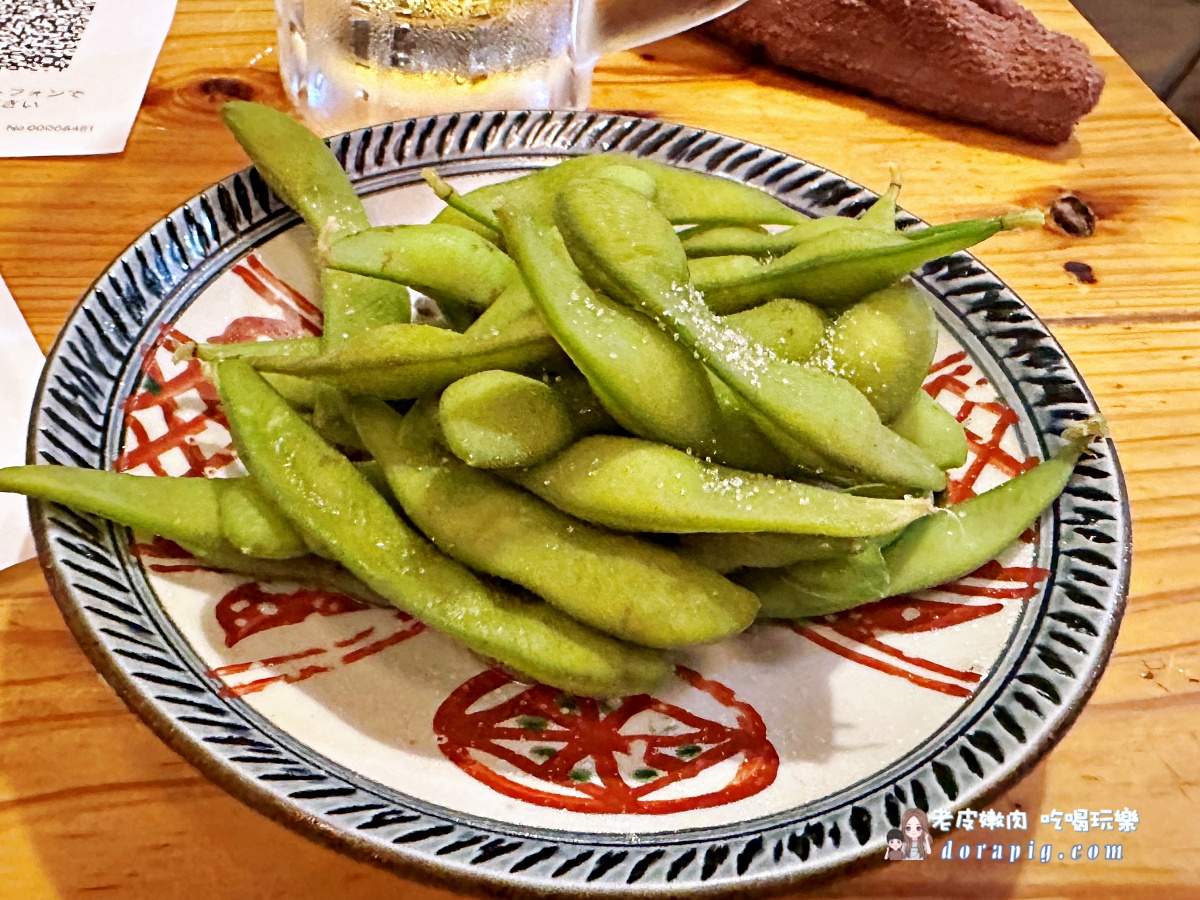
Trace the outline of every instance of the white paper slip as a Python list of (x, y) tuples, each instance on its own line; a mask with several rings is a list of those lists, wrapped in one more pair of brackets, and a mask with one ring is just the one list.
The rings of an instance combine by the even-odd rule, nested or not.
[[(30, 412), (37, 384), (43, 367), (44, 357), (2, 278), (0, 278), (0, 384), (4, 385), (0, 393), (0, 467), (25, 464), (25, 448)], [(23, 496), (0, 493), (0, 570), (33, 556), (35, 552), (29, 526), (26, 500)]]
[(123, 150), (151, 73), (174, 14), (175, 0), (20, 0), (0, 4), (0, 157), (102, 154)]

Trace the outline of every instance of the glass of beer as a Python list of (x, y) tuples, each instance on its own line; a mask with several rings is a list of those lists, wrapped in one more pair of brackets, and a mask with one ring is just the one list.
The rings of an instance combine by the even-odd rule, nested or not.
[(290, 99), (312, 127), (327, 134), (375, 123), (425, 114), (479, 109), (584, 108), (589, 100), (592, 69), (600, 54), (656, 40), (710, 19), (741, 4), (742, 0), (409, 0), (277, 0), (281, 76)]

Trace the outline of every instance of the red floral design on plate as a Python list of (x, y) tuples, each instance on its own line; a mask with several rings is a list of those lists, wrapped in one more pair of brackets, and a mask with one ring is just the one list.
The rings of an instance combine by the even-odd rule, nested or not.
[[(995, 559), (957, 581), (937, 588), (934, 597), (899, 596), (807, 623), (787, 626), (812, 642), (851, 661), (933, 691), (959, 697), (969, 697), (982, 679), (981, 673), (946, 666), (929, 659), (907, 654), (883, 641), (880, 635), (935, 631), (1000, 613), (1009, 602), (1023, 602), (1037, 596), (1049, 570), (1035, 566), (1005, 566)], [(972, 399), (971, 394), (988, 385), (962, 350), (934, 363), (923, 389), (950, 409), (966, 430), (969, 453), (967, 463), (949, 476), (946, 494), (947, 503), (957, 503), (977, 495), (976, 486), (986, 479), (984, 490), (1037, 465), (1037, 458), (1018, 459), (1002, 446), (1019, 420), (1015, 412), (999, 401)], [(1020, 540), (1032, 544), (1037, 536), (1032, 528)]]
[[(667, 814), (723, 805), (755, 795), (773, 783), (780, 763), (760, 715), (725, 686), (680, 665), (675, 673), (696, 700), (715, 701), (733, 717), (731, 722), (721, 722), (679, 705), (642, 694), (625, 698), (611, 708), (593, 699), (568, 697), (545, 685), (520, 686), (503, 671), (489, 670), (465, 682), (442, 703), (433, 721), (443, 754), (469, 775), (501, 794), (538, 805), (584, 813)], [(696, 793), (655, 800), (653, 794), (667, 787), (687, 783), (719, 763), (736, 760), (732, 773), (715, 787), (708, 783)]]

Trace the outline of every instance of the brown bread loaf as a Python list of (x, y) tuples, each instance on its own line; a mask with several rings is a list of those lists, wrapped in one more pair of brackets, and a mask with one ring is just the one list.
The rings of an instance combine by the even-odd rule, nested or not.
[(706, 27), (711, 33), (742, 48), (761, 51), (771, 62), (930, 114), (974, 123), (1041, 143), (1066, 141), (1077, 121), (1095, 106), (1105, 80), (1084, 46), (1072, 37), (1046, 29), (1031, 13), (1012, 0), (752, 0)]

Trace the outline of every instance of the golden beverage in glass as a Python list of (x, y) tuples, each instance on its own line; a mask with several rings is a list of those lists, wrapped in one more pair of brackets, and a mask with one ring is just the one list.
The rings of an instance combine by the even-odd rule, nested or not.
[(740, 4), (744, 0), (685, 0), (657, 3), (646, 0), (277, 0), (281, 76), (290, 98), (313, 127), (327, 134), (398, 118), (458, 110), (586, 107), (589, 98), (592, 67), (600, 53), (654, 40), (709, 19)]

